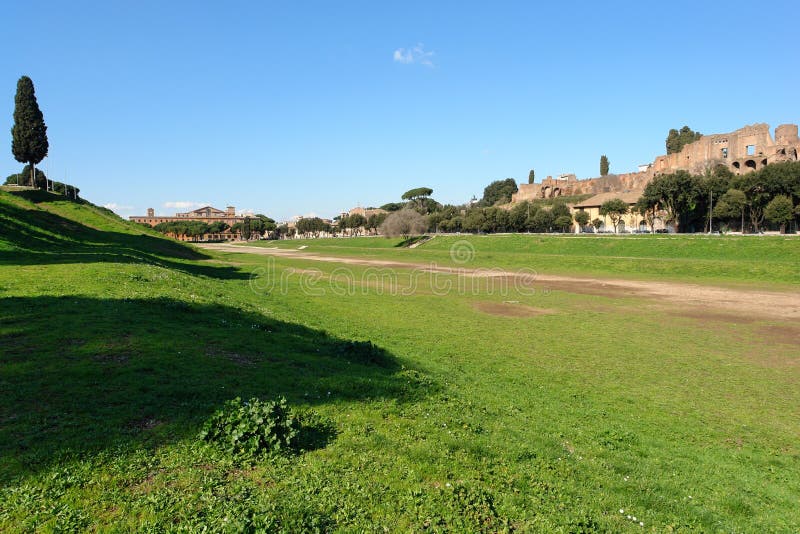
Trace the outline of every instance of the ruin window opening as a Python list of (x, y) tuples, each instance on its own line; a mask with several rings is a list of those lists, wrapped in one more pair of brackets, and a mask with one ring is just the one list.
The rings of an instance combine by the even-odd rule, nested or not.
[(746, 148), (746, 155), (750, 156), (755, 155), (755, 145), (747, 145)]
[(721, 154), (723, 159), (727, 159), (728, 155), (728, 148), (722, 148), (721, 150)]

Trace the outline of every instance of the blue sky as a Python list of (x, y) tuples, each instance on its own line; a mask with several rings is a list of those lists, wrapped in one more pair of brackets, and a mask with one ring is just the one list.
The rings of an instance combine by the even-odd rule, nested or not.
[[(16, 81), (23, 73), (32, 77), (48, 128), (51, 151), (41, 166), (52, 178), (77, 184), (86, 198), (126, 215), (144, 213), (148, 206), (165, 215), (202, 203), (265, 213), (281, 220), (298, 214), (331, 216), (346, 208), (395, 202), (406, 189), (428, 185), (440, 202), (462, 203), (494, 180), (512, 177), (523, 183), (532, 167), (538, 178), (570, 171), (583, 178), (597, 175), (600, 154), (608, 154), (612, 172), (629, 172), (663, 152), (667, 130), (687, 124), (704, 133), (726, 132), (754, 122), (800, 123), (795, 4), (788, 2), (755, 3), (625, 2), (401, 2), (46, 2), (7, 2), (0, 34), (0, 116), (10, 132)], [(3, 177), (22, 168), (11, 156), (9, 133), (0, 168)]]

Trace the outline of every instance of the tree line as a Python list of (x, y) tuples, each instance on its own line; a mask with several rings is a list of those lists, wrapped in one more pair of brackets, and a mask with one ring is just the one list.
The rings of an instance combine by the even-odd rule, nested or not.
[(262, 214), (257, 214), (252, 217), (246, 217), (243, 221), (230, 225), (223, 221), (216, 221), (212, 223), (191, 220), (162, 222), (153, 227), (156, 231), (178, 237), (187, 238), (199, 238), (208, 234), (219, 234), (226, 233), (239, 234), (244, 239), (249, 239), (254, 236), (262, 237), (275, 231), (277, 227), (274, 220)]
[(668, 224), (674, 224), (679, 232), (691, 232), (732, 229), (747, 232), (759, 232), (765, 229), (766, 222), (783, 231), (800, 216), (800, 162), (783, 162), (768, 165), (760, 170), (741, 175), (734, 175), (725, 165), (720, 165), (700, 175), (695, 175), (682, 171), (655, 177), (646, 187), (637, 207), (648, 213), (660, 211)]

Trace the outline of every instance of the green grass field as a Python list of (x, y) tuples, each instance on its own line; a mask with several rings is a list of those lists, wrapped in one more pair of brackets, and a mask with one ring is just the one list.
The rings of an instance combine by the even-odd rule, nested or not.
[[(414, 279), (414, 291), (394, 291), (412, 285), (412, 270), (396, 269), (392, 280), (370, 278), (363, 267), (290, 258), (201, 251), (161, 238), (89, 205), (77, 205), (46, 195), (0, 194), (0, 531), (213, 531), (618, 532), (622, 531), (793, 532), (800, 529), (800, 345), (796, 323), (747, 315), (693, 317), (676, 305), (633, 296), (613, 297), (554, 291), (503, 295), (486, 280), (463, 292), (452, 274), (453, 290), (444, 294), (423, 277)], [(678, 279), (796, 289), (799, 241), (779, 238), (596, 239), (525, 236), (471, 237), (477, 266), (532, 266), (544, 272)], [(298, 411), (324, 422), (326, 430), (303, 452), (249, 463), (238, 461), (196, 439), (203, 421), (228, 399), (281, 395)], [(455, 238), (438, 238), (415, 249), (394, 248), (395, 241), (379, 239), (305, 241), (308, 252), (447, 264)], [(350, 352), (351, 341), (370, 340), (380, 348), (380, 357), (367, 361)], [(298, 241), (265, 245), (297, 248)]]
[(442, 265), (459, 265), (450, 254), (453, 249), (470, 256), (469, 265), (475, 267), (512, 269), (524, 266), (543, 273), (637, 278), (641, 279), (700, 280), (716, 283), (731, 283), (760, 284), (765, 286), (800, 285), (800, 238), (788, 236), (625, 235), (537, 235), (509, 234), (485, 236), (439, 236), (413, 249), (400, 246), (402, 240), (377, 237), (313, 239), (251, 242), (245, 245), (294, 249), (302, 246), (306, 252), (423, 263), (432, 262)]

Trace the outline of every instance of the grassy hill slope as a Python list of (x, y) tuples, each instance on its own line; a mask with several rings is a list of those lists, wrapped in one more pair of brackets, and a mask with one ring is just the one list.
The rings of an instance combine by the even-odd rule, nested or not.
[[(450, 274), (433, 281), (398, 268), (385, 280), (366, 267), (240, 254), (206, 254), (161, 237), (88, 204), (71, 204), (50, 196), (0, 195), (0, 531), (212, 531), (593, 532), (631, 532), (654, 531), (796, 531), (799, 525), (800, 463), (798, 328), (789, 322), (716, 314), (693, 316), (668, 303), (627, 296), (589, 296), (562, 291), (504, 294), (487, 284), (462, 288)], [(280, 396), (305, 416), (303, 452), (256, 462), (240, 462), (196, 439), (203, 421), (228, 399)], [(449, 242), (436, 240), (404, 252), (449, 257)], [(370, 339), (375, 348), (354, 343)]]

